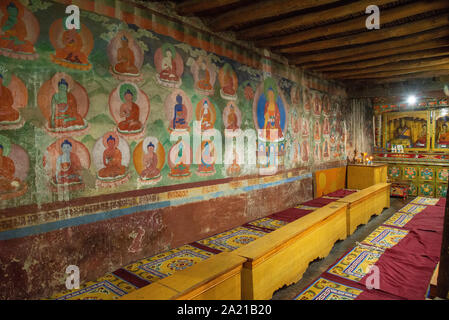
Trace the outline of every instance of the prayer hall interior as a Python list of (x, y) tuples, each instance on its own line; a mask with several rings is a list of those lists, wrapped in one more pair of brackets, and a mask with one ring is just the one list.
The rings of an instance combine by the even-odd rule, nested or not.
[(448, 300), (449, 276), (449, 210), (446, 204), (449, 171), (449, 1), (385, 0), (188, 0), (166, 1), (117, 0), (0, 0), (0, 300)]

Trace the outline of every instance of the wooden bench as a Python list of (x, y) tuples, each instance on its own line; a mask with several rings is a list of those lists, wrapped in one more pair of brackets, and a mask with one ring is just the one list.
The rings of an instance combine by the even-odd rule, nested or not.
[(325, 206), (242, 247), (232, 252), (248, 260), (243, 264), (242, 277), (242, 298), (246, 300), (266, 300), (272, 297), (273, 292), (285, 285), (289, 285), (298, 281), (306, 270), (310, 262), (318, 258), (322, 258), (328, 255), (335, 242), (346, 238), (346, 216), (347, 204), (334, 202)]
[(359, 225), (368, 223), (372, 215), (380, 215), (384, 209), (390, 207), (390, 183), (379, 183), (342, 198), (337, 202), (348, 203), (347, 218), (347, 236), (351, 235)]
[(178, 271), (171, 275), (156, 282), (121, 297), (121, 300), (241, 300), (241, 270), (245, 259), (231, 252), (222, 252), (206, 260), (200, 262), (184, 270)]

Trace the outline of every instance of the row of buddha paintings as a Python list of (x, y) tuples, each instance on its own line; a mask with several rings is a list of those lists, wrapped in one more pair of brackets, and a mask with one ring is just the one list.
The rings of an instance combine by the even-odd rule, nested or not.
[(395, 146), (401, 145), (407, 151), (411, 150), (440, 151), (447, 151), (449, 148), (449, 108), (442, 108), (430, 111), (416, 111), (387, 113), (383, 117), (383, 130), (384, 144), (387, 150), (393, 150)]

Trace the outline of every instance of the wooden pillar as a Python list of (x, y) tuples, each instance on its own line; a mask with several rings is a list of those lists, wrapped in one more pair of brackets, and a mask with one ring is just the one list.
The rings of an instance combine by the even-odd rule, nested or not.
[[(437, 285), (437, 296), (444, 299), (447, 299), (449, 290), (449, 192), (447, 192), (446, 201), (444, 221), (443, 228), (443, 234), (441, 252), (440, 259), (438, 276)], [(449, 188), (449, 182), (448, 185)]]

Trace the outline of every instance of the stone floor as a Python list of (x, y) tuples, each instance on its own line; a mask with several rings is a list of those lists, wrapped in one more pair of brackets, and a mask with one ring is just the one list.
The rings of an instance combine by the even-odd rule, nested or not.
[(284, 287), (275, 292), (272, 298), (274, 300), (290, 300), (294, 298), (314, 280), (319, 276), (340, 257), (347, 251), (355, 246), (356, 242), (360, 242), (364, 239), (380, 225), (400, 209), (413, 199), (412, 197), (405, 201), (400, 198), (391, 198), (390, 208), (385, 210), (378, 216), (373, 216), (368, 224), (359, 226), (355, 232), (349, 237), (343, 241), (339, 241), (335, 244), (330, 253), (326, 258), (314, 261), (310, 263), (308, 268), (301, 279), (296, 283), (286, 287)]

